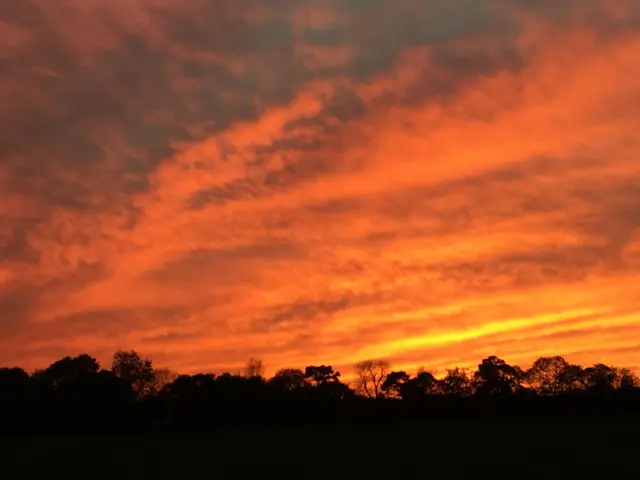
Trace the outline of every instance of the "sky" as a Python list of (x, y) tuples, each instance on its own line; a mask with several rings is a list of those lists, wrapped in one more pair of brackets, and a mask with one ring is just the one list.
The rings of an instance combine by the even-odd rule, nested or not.
[(268, 370), (322, 363), (348, 372), (355, 361), (387, 357), (395, 367), (413, 370), (421, 365), (439, 373), (451, 366), (473, 367), (490, 354), (526, 367), (538, 356), (560, 354), (575, 362), (640, 367), (640, 81), (640, 2), (633, 0), (87, 0), (0, 0), (0, 364), (34, 369), (64, 356), (89, 352), (107, 368), (115, 349), (135, 349), (161, 366), (185, 373), (236, 369), (250, 357), (262, 358)]

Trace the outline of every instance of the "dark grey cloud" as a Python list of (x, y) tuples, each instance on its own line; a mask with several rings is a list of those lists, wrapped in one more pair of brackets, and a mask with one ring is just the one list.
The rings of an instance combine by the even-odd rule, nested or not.
[[(232, 248), (210, 249), (199, 249), (188, 252), (175, 259), (169, 261), (160, 267), (143, 273), (143, 278), (171, 285), (178, 284), (197, 284), (202, 281), (213, 282), (217, 286), (242, 284), (248, 282), (261, 272), (258, 267), (263, 267), (280, 261), (306, 258), (307, 253), (303, 247), (287, 241), (273, 240)], [(250, 268), (253, 264), (256, 268)]]
[[(451, 86), (454, 77), (465, 83), (474, 75), (519, 67), (521, 60), (508, 43), (490, 54), (480, 45), (460, 51), (451, 41), (461, 37), (487, 34), (514, 39), (521, 31), (521, 25), (512, 17), (510, 8), (467, 0), (460, 2), (431, 1), (416, 5), (414, 1), (384, 2), (330, 2), (326, 4), (339, 18), (335, 25), (323, 30), (308, 28), (301, 39), (295, 36), (292, 12), (295, 7), (317, 8), (322, 6), (309, 1), (266, 2), (254, 0), (235, 5), (229, 2), (190, 0), (178, 6), (156, 7), (150, 2), (141, 2), (150, 20), (150, 31), (156, 31), (163, 41), (160, 45), (144, 30), (134, 31), (119, 22), (117, 7), (100, 6), (103, 12), (102, 21), (117, 38), (108, 49), (96, 49), (87, 66), (77, 47), (81, 39), (75, 38), (54, 22), (51, 8), (38, 2), (26, 2), (22, 7), (6, 7), (1, 16), (8, 24), (29, 28), (34, 34), (34, 41), (5, 59), (5, 84), (13, 84), (14, 93), (24, 92), (11, 103), (17, 111), (3, 123), (3, 151), (17, 154), (35, 143), (56, 162), (72, 162), (70, 168), (83, 168), (99, 162), (104, 145), (99, 134), (90, 128), (100, 125), (115, 128), (132, 144), (141, 148), (147, 158), (135, 158), (137, 162), (148, 163), (144, 171), (151, 169), (171, 151), (170, 141), (190, 138), (184, 127), (192, 123), (209, 122), (221, 130), (236, 120), (257, 115), (261, 108), (248, 98), (259, 98), (262, 105), (283, 103), (291, 99), (298, 87), (310, 79), (357, 71), (368, 77), (387, 68), (406, 46), (427, 45), (433, 47), (432, 60), (450, 74), (445, 85), (435, 85), (432, 92), (422, 86), (426, 96)], [(340, 66), (341, 72), (310, 72), (296, 56), (293, 46), (300, 41), (319, 46), (343, 45), (362, 49), (352, 63), (367, 61), (373, 66), (368, 69), (348, 64)], [(542, 3), (525, 7), (552, 19), (569, 19), (577, 3), (559, 6)], [(200, 53), (219, 54), (222, 60), (240, 60), (245, 71), (237, 74), (225, 63), (197, 60)], [(260, 22), (248, 21), (247, 14), (265, 7), (267, 13)], [(148, 119), (167, 112), (173, 120), (162, 124)], [(47, 104), (36, 103), (32, 95), (35, 91), (46, 92)], [(602, 2), (589, 2), (585, 10), (598, 13), (602, 10)], [(186, 79), (196, 80), (190, 88), (181, 88), (177, 82)], [(513, 0), (503, 3), (505, 7), (524, 3)]]
[(14, 279), (0, 286), (0, 337), (4, 336), (8, 338), (20, 332), (28, 332), (30, 328), (36, 325), (34, 321), (41, 315), (47, 315), (48, 309), (54, 307), (64, 297), (105, 278), (106, 272), (105, 265), (100, 263), (89, 264), (81, 261), (74, 270), (66, 274), (61, 274), (57, 277), (47, 277)]
[(170, 331), (170, 332), (162, 334), (144, 337), (142, 338), (142, 342), (150, 344), (158, 344), (158, 345), (195, 340), (202, 337), (202, 332), (192, 333), (186, 333)]
[(211, 205), (224, 205), (230, 202), (252, 198), (256, 198), (261, 191), (259, 184), (252, 180), (246, 179), (233, 180), (218, 186), (205, 188), (201, 189), (190, 195), (187, 204), (187, 208), (196, 210)]
[(73, 337), (81, 335), (98, 335), (113, 339), (123, 335), (133, 326), (140, 329), (171, 327), (178, 325), (183, 321), (188, 313), (188, 309), (181, 305), (174, 306), (149, 306), (95, 309), (83, 311), (69, 315), (56, 317), (46, 328), (47, 332), (54, 338), (59, 339), (69, 336)]
[(12, 282), (8, 285), (3, 285), (0, 291), (0, 334), (8, 336), (26, 328), (33, 315), (37, 310), (37, 305), (41, 300), (41, 295), (45, 292), (42, 287), (31, 285), (24, 285)]
[(251, 329), (254, 332), (266, 332), (279, 329), (284, 324), (286, 329), (291, 329), (292, 325), (303, 326), (310, 323), (315, 323), (319, 317), (326, 317), (336, 313), (353, 307), (362, 302), (361, 299), (352, 298), (346, 294), (335, 299), (317, 300), (312, 301), (306, 300), (302, 300), (289, 304), (279, 306), (272, 309), (263, 316), (256, 319), (252, 322)]
[[(22, 6), (5, 6), (0, 16), (9, 25), (29, 29), (34, 39), (3, 58), (3, 92), (9, 114), (0, 117), (0, 157), (12, 163), (15, 189), (43, 199), (43, 211), (49, 205), (104, 211), (115, 205), (130, 204), (127, 195), (148, 189), (147, 175), (172, 153), (175, 141), (196, 141), (199, 137), (189, 125), (210, 125), (203, 133), (219, 132), (238, 120), (257, 117), (266, 106), (287, 103), (301, 85), (310, 80), (346, 74), (362, 80), (386, 69), (407, 46), (429, 45), (429, 57), (441, 70), (436, 76), (428, 69), (411, 90), (384, 94), (378, 101), (412, 103), (453, 93), (477, 76), (522, 67), (522, 60), (511, 46), (522, 28), (508, 7), (515, 4), (556, 21), (569, 21), (577, 3), (530, 5), (514, 0), (496, 5), (466, 0), (462, 2), (355, 2), (265, 1), (253, 0), (236, 5), (230, 2), (190, 0), (179, 5), (160, 7), (151, 2), (139, 2), (150, 21), (149, 29), (132, 29), (115, 6), (95, 5), (101, 27), (114, 37), (109, 44), (90, 53), (80, 52), (81, 39), (71, 34), (50, 6), (37, 2), (22, 2)], [(356, 53), (348, 63), (325, 70), (310, 69), (296, 54), (294, 47), (301, 41), (311, 46), (346, 46)], [(262, 191), (312, 175), (331, 171), (313, 156), (270, 175)], [(323, 28), (309, 27), (299, 37), (292, 14), (295, 8), (324, 8), (334, 11), (337, 21)], [(366, 111), (351, 92), (334, 97), (317, 121), (329, 116), (341, 120), (362, 116)], [(485, 35), (501, 39), (489, 51), (481, 42), (461, 49), (452, 40)], [(121, 151), (107, 158), (114, 134), (135, 154)], [(602, 2), (590, 2), (582, 9), (599, 14)], [(615, 22), (600, 14), (599, 22), (615, 28)], [(81, 20), (71, 5), (67, 21)], [(201, 60), (204, 54), (219, 55), (219, 62)], [(293, 148), (304, 148), (304, 139), (298, 139)], [(232, 61), (243, 65), (239, 72), (230, 66)]]
[(27, 237), (29, 232), (33, 227), (33, 222), (28, 219), (22, 219), (4, 218), (0, 215), (0, 232), (7, 232), (5, 233), (0, 233), (0, 263), (9, 262), (19, 262), (33, 265), (39, 263), (41, 256), (41, 252), (28, 243)]
[(556, 284), (565, 286), (570, 282), (576, 282), (585, 279), (602, 261), (597, 252), (587, 246), (559, 246), (555, 248), (548, 249), (538, 247), (535, 251), (519, 254), (515, 253), (492, 255), (490, 258), (443, 264), (433, 268), (439, 272), (439, 278), (441, 282), (454, 282), (469, 292), (497, 292), (506, 290), (513, 291), (517, 289)]
[[(495, 27), (485, 9), (470, 6), (462, 17), (447, 11), (416, 15), (415, 7), (406, 1), (391, 9), (381, 4), (374, 8), (353, 4), (330, 4), (338, 16), (351, 13), (362, 27), (354, 31), (351, 21), (324, 32), (308, 30), (302, 39), (295, 37), (291, 8), (303, 6), (314, 8), (311, 2), (288, 1), (269, 4), (256, 0), (236, 7), (227, 2), (204, 2), (194, 0), (168, 8), (147, 7), (152, 30), (160, 32), (162, 44), (155, 43), (145, 31), (133, 31), (118, 23), (118, 12), (103, 6), (105, 24), (113, 24), (109, 31), (117, 37), (107, 49), (97, 49), (87, 60), (77, 52), (79, 40), (60, 27), (50, 8), (38, 3), (4, 9), (3, 18), (7, 23), (30, 28), (35, 41), (4, 59), (4, 75), (11, 114), (1, 118), (0, 154), (13, 163), (16, 190), (24, 191), (43, 199), (43, 206), (54, 205), (77, 209), (107, 210), (114, 204), (128, 204), (126, 195), (148, 189), (147, 175), (173, 152), (173, 142), (198, 140), (186, 127), (206, 123), (206, 134), (223, 130), (236, 121), (258, 116), (265, 106), (287, 103), (302, 84), (312, 79), (347, 73), (364, 79), (388, 67), (399, 51), (408, 45), (433, 42), (445, 34), (449, 37)], [(361, 48), (353, 61), (336, 71), (311, 71), (294, 52), (294, 45), (301, 40), (313, 45), (341, 45)], [(480, 50), (475, 61), (470, 53), (456, 60), (457, 52), (436, 51), (433, 58), (453, 73), (463, 66), (485, 72), (514, 65), (510, 59), (491, 61)], [(323, 114), (342, 120), (365, 114), (356, 97), (347, 92), (334, 98)], [(271, 174), (265, 183), (268, 188), (301, 178), (305, 170), (314, 175), (322, 160), (313, 158)], [(116, 152), (117, 160), (106, 160), (109, 136), (115, 135), (136, 153)], [(419, 87), (424, 96), (455, 88), (451, 78), (437, 80), (432, 88)], [(245, 18), (247, 12), (267, 4), (270, 15), (256, 25)], [(202, 61), (197, 54), (219, 54), (221, 62)], [(223, 62), (239, 61), (243, 66), (239, 74)], [(448, 19), (447, 29), (432, 19), (439, 16)], [(77, 180), (71, 180), (65, 171), (75, 171)], [(464, 71), (455, 75), (467, 82)], [(378, 25), (380, 18), (387, 19), (382, 26)], [(407, 93), (412, 98), (418, 91)]]
[[(344, 197), (310, 205), (307, 210), (315, 217), (329, 221), (350, 215), (376, 215), (405, 222), (403, 230), (380, 230), (369, 233), (368, 241), (375, 243), (392, 242), (398, 234), (405, 238), (428, 235), (439, 236), (458, 235), (480, 224), (546, 214), (565, 212), (559, 219), (552, 221), (549, 227), (562, 228), (575, 232), (586, 252), (597, 258), (616, 256), (625, 247), (635, 229), (640, 228), (640, 201), (639, 176), (632, 173), (625, 176), (605, 173), (607, 165), (615, 165), (615, 161), (583, 155), (571, 157), (542, 157), (528, 158), (510, 165), (434, 185), (415, 187), (387, 193), (383, 196), (361, 197)], [(599, 176), (585, 181), (580, 174), (591, 169), (599, 169), (604, 172)], [(454, 198), (464, 198), (463, 204)]]

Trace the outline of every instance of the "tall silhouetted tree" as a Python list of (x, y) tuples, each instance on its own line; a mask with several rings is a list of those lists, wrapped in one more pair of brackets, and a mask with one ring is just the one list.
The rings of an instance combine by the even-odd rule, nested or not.
[(520, 385), (521, 372), (516, 368), (508, 364), (503, 360), (495, 356), (490, 356), (482, 361), (474, 375), (474, 379), (476, 383), (476, 389), (479, 394), (509, 394), (514, 392)]
[(112, 363), (112, 372), (117, 376), (128, 382), (139, 396), (144, 396), (155, 393), (157, 389), (155, 374), (152, 361), (148, 359), (143, 359), (136, 351), (117, 351), (114, 355)]
[(573, 364), (569, 364), (566, 368), (561, 377), (561, 383), (569, 392), (585, 388), (584, 387), (584, 374), (583, 367), (579, 365)]
[(340, 372), (334, 370), (332, 366), (328, 365), (322, 365), (318, 366), (307, 366), (305, 369), (305, 378), (312, 387), (314, 394), (313, 398), (321, 398), (335, 400), (341, 400), (352, 397), (355, 393), (348, 386), (340, 381)]
[(473, 391), (473, 383), (466, 370), (458, 368), (454, 368), (452, 369), (448, 369), (445, 377), (440, 382), (440, 389), (444, 395), (460, 398), (463, 398), (472, 395)]
[(537, 359), (526, 373), (526, 378), (529, 383), (538, 393), (546, 395), (555, 395), (561, 392), (571, 391), (573, 387), (573, 383), (569, 374), (570, 365), (562, 356), (555, 356), (551, 357), (541, 357)]
[(408, 383), (410, 379), (410, 375), (403, 371), (391, 371), (386, 377), (384, 381), (381, 386), (381, 390), (387, 397), (394, 398), (401, 398), (402, 396), (403, 387)]
[(390, 365), (388, 361), (383, 359), (369, 359), (356, 363), (354, 366), (357, 377), (357, 390), (362, 392), (370, 398), (377, 398), (382, 395), (382, 385), (389, 371)]
[(264, 377), (265, 368), (262, 360), (251, 357), (247, 362), (245, 366), (242, 371), (242, 376), (247, 378), (258, 377)]
[(583, 370), (584, 385), (588, 390), (599, 393), (606, 393), (614, 390), (619, 380), (619, 373), (617, 369), (603, 364), (597, 364)]

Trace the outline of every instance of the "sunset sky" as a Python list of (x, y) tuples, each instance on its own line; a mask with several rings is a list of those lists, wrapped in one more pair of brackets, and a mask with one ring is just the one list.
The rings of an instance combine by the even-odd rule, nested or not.
[(0, 0), (0, 365), (38, 368), (66, 355), (93, 354), (106, 368), (115, 349), (133, 349), (180, 373), (236, 369), (251, 356), (264, 359), (268, 374), (279, 368), (331, 363), (347, 374), (354, 362), (366, 358), (388, 357), (398, 369), (472, 367), (491, 353), (526, 367), (538, 355), (561, 354), (573, 362), (640, 366), (640, 1), (627, 0)]

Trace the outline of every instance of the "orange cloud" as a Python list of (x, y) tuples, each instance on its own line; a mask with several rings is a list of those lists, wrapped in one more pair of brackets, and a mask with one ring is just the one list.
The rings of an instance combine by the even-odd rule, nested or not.
[[(35, 367), (86, 349), (105, 363), (115, 348), (136, 348), (163, 364), (182, 371), (235, 369), (249, 356), (261, 356), (270, 368), (324, 362), (345, 368), (363, 357), (384, 356), (405, 369), (422, 364), (440, 371), (453, 365), (472, 366), (491, 353), (525, 365), (538, 355), (563, 354), (575, 361), (638, 365), (638, 300), (632, 281), (640, 265), (640, 173), (638, 131), (640, 35), (636, 27), (640, 13), (634, 2), (537, 2), (535, 6), (505, 0), (499, 9), (480, 2), (387, 2), (365, 11), (359, 2), (250, 2), (250, 9), (237, 9), (227, 2), (183, 2), (180, 7), (153, 0), (131, 2), (95, 2), (80, 7), (69, 1), (66, 16), (41, 1), (7, 9), (0, 35), (12, 47), (4, 53), (0, 121), (0, 304), (1, 362)], [(69, 34), (70, 21), (82, 22), (84, 30)]]

